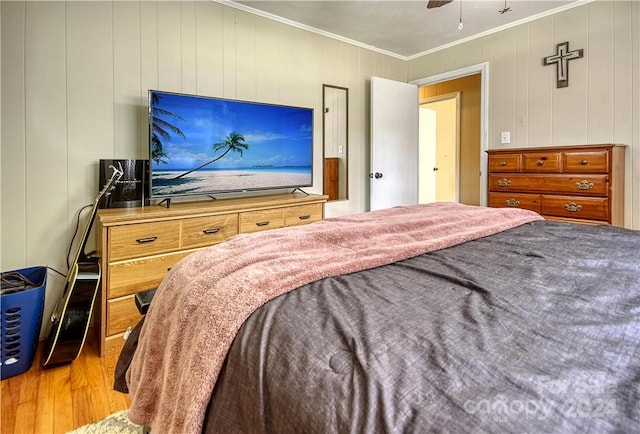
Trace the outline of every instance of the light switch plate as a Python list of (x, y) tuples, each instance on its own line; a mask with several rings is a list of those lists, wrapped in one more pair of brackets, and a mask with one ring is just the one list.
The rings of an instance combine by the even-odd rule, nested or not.
[(509, 144), (510, 142), (510, 132), (501, 132), (501, 144)]

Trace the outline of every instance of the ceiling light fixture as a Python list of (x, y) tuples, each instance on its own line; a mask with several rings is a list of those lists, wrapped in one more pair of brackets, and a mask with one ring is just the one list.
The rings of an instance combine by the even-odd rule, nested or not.
[(459, 22), (458, 26), (457, 26), (459, 30), (461, 30), (463, 29), (462, 16), (462, 0), (460, 0), (460, 9)]
[(497, 11), (501, 14), (503, 14), (512, 10), (511, 9), (510, 7), (507, 7), (507, 3), (506, 0), (505, 1), (505, 5), (504, 9)]

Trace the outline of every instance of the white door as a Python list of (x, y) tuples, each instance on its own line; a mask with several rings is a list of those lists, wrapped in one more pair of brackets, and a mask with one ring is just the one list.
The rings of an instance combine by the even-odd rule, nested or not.
[(401, 205), (418, 204), (418, 86), (372, 76), (371, 82), (371, 162), (370, 185), (370, 210), (376, 210)]
[(419, 105), (419, 167), (418, 171), (419, 187), (419, 203), (430, 203), (436, 201), (436, 171), (433, 169), (436, 168), (436, 128), (437, 116), (436, 112), (425, 104)]

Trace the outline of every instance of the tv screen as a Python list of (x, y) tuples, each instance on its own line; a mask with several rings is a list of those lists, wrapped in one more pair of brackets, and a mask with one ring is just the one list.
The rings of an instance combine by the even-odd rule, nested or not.
[(274, 189), (307, 187), (312, 185), (313, 139), (313, 109), (149, 90), (150, 196), (154, 198)]

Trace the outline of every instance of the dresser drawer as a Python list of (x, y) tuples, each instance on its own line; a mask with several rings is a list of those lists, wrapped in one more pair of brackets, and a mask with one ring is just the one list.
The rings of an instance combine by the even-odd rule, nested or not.
[(523, 154), (523, 170), (527, 172), (542, 172), (547, 173), (560, 172), (562, 159), (561, 158), (562, 154), (559, 152), (549, 152), (545, 153), (527, 153)]
[(285, 208), (285, 226), (291, 226), (300, 225), (322, 220), (323, 214), (323, 208), (322, 204), (313, 204), (309, 205), (304, 205)]
[(106, 337), (105, 339), (103, 348), (104, 352), (103, 357), (115, 357), (114, 364), (117, 363), (117, 359), (121, 351), (125, 344), (124, 333), (120, 333), (118, 334)]
[(179, 252), (114, 263), (110, 264), (108, 268), (108, 283), (107, 298), (114, 298), (136, 293), (148, 289), (156, 288), (165, 276), (170, 268), (174, 266), (177, 262), (196, 250), (192, 250), (187, 252)]
[(239, 213), (239, 231), (242, 233), (248, 233), (271, 229), (281, 228), (284, 227), (284, 212), (282, 208), (276, 209), (254, 211)]
[(163, 253), (178, 250), (180, 246), (180, 221), (167, 221), (126, 225), (109, 228), (108, 261), (114, 261), (122, 259), (127, 259)]
[(556, 174), (542, 175), (544, 174), (491, 174), (489, 177), (489, 187), (490, 191), (515, 191), (532, 192), (532, 191), (545, 193), (549, 192), (574, 194), (578, 195), (607, 196), (609, 188), (608, 175), (594, 175), (584, 176)]
[(489, 207), (509, 207), (526, 209), (540, 213), (540, 194), (518, 193), (513, 194), (511, 193), (497, 193), (489, 193)]
[(107, 326), (106, 335), (109, 336), (126, 331), (128, 327), (133, 327), (139, 322), (142, 317), (136, 306), (134, 295), (127, 296), (115, 299), (107, 300)]
[(566, 152), (564, 155), (564, 166), (563, 168), (565, 172), (582, 173), (607, 173), (609, 166), (609, 152), (604, 150), (600, 151), (592, 151), (570, 152)]
[(219, 243), (238, 233), (238, 214), (233, 214), (185, 219), (182, 223), (182, 248), (203, 247)]
[(608, 200), (605, 198), (595, 198), (571, 196), (562, 196), (542, 195), (542, 214), (547, 215), (563, 217), (596, 220), (608, 221), (609, 215)]
[(519, 172), (521, 169), (521, 165), (522, 155), (519, 153), (506, 153), (500, 154), (490, 155), (488, 160), (489, 172)]

